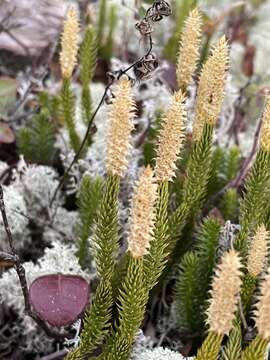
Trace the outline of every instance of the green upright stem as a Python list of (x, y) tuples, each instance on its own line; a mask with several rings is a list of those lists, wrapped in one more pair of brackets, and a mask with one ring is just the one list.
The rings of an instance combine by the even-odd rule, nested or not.
[(98, 216), (97, 217), (96, 230), (94, 238), (96, 248), (95, 256), (97, 271), (100, 277), (100, 282), (97, 288), (93, 302), (85, 315), (83, 333), (82, 331), (80, 345), (75, 351), (70, 353), (67, 358), (69, 360), (81, 359), (88, 355), (99, 345), (103, 342), (110, 326), (113, 302), (113, 276), (115, 269), (116, 260), (115, 258), (119, 249), (118, 224), (118, 199), (120, 180), (119, 176), (111, 176), (109, 175), (106, 180), (105, 190), (101, 202)]
[(170, 253), (174, 253), (175, 257), (175, 261), (178, 257), (178, 252), (174, 251), (180, 238), (182, 230), (186, 224), (189, 217), (194, 218), (203, 203), (204, 198), (206, 194), (211, 168), (212, 141), (214, 126), (209, 124), (205, 124), (202, 136), (200, 140), (194, 143), (188, 163), (183, 187), (183, 191), (182, 202), (169, 219), (170, 249)]
[(235, 240), (235, 248), (240, 251), (241, 251), (244, 256), (246, 255), (248, 236), (255, 231), (258, 225), (262, 224), (268, 208), (269, 197), (270, 163), (270, 152), (260, 149), (257, 154), (256, 159), (252, 167), (245, 183), (245, 190), (246, 192), (240, 206), (240, 220), (241, 230)]
[(149, 253), (145, 256), (144, 261), (144, 267), (145, 279), (148, 286), (149, 291), (157, 284), (158, 280), (164, 269), (166, 265), (168, 258), (169, 253), (168, 250), (169, 245), (168, 226), (168, 203), (169, 199), (168, 182), (164, 181), (165, 182), (160, 183), (158, 189), (158, 194), (159, 194), (156, 206), (156, 215), (154, 231), (154, 235), (150, 245)]
[(249, 274), (246, 274), (243, 280), (241, 292), (241, 300), (242, 304), (243, 312), (245, 316), (247, 315), (250, 309), (252, 300), (252, 297), (256, 288), (257, 280), (257, 278)]
[(113, 333), (101, 358), (103, 360), (128, 360), (134, 339), (143, 319), (148, 298), (148, 290), (145, 283), (143, 267), (143, 258), (136, 259), (130, 256), (129, 263), (126, 276), (119, 292), (118, 302), (119, 306), (119, 318), (115, 328), (115, 332)]
[(76, 131), (75, 124), (75, 101), (73, 93), (72, 94), (70, 79), (63, 79), (61, 94), (62, 109), (65, 123), (67, 127), (69, 133), (70, 143), (75, 153), (79, 150), (81, 141), (79, 136)]

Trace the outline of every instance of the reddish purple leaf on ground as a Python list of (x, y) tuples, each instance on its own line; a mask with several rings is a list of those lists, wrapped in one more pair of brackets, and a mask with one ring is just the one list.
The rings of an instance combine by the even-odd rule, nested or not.
[(15, 137), (14, 133), (11, 129), (6, 123), (2, 122), (0, 122), (0, 143), (10, 144), (14, 142), (15, 141)]
[(89, 300), (89, 286), (87, 281), (80, 276), (72, 275), (53, 274), (42, 276), (34, 280), (30, 286), (29, 293), (31, 305), (41, 318), (53, 326), (61, 327), (72, 324), (84, 310)]

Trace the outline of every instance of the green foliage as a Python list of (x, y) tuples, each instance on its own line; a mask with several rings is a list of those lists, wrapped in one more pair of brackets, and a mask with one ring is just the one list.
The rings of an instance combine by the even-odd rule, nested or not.
[(197, 253), (198, 253), (200, 266), (199, 265), (201, 275), (200, 282), (200, 286), (204, 291), (204, 295), (206, 294), (212, 274), (216, 259), (216, 251), (218, 247), (219, 243), (219, 239), (221, 228), (220, 223), (216, 220), (212, 218), (207, 218), (204, 222), (201, 228), (195, 248)]
[(203, 309), (205, 306), (210, 286), (210, 281), (212, 276), (216, 258), (216, 252), (218, 245), (220, 230), (220, 225), (216, 220), (209, 218), (203, 224), (199, 234), (197, 243), (194, 251), (185, 254), (181, 262), (176, 287), (176, 310), (179, 317), (179, 323), (181, 326), (184, 324), (185, 329), (191, 332), (199, 329), (203, 330), (204, 318)]
[(105, 0), (100, 0), (99, 13), (99, 15), (97, 27), (97, 42), (99, 45), (99, 46), (103, 43), (105, 26), (106, 22), (107, 7), (106, 5), (107, 1)]
[(196, 331), (198, 328), (198, 323), (202, 323), (201, 312), (197, 313), (196, 309), (194, 309), (194, 304), (196, 300), (199, 293), (199, 286), (198, 282), (199, 272), (199, 259), (197, 253), (193, 252), (187, 252), (183, 257), (180, 266), (178, 275), (178, 279), (176, 285), (176, 314), (178, 319), (179, 325), (185, 329), (185, 331)]
[(261, 149), (260, 149), (256, 157), (256, 159), (250, 171), (245, 183), (245, 190), (246, 192), (243, 199), (240, 204), (240, 220), (241, 230), (235, 241), (235, 249), (242, 251), (245, 255), (247, 242), (249, 234), (254, 232), (258, 225), (264, 222), (264, 218), (266, 217), (266, 213), (269, 200), (269, 194), (270, 164), (270, 153)]
[(243, 311), (244, 315), (248, 315), (247, 314), (250, 309), (252, 302), (252, 297), (256, 288), (257, 282), (257, 278), (249, 274), (246, 274), (243, 280), (241, 291), (241, 298)]
[(81, 102), (83, 109), (83, 118), (87, 124), (91, 118), (92, 112), (92, 102), (90, 90), (89, 86), (94, 74), (96, 64), (97, 56), (97, 49), (96, 34), (94, 29), (90, 24), (86, 29), (83, 41), (81, 45), (80, 52), (80, 78), (82, 85), (82, 89)]
[(211, 169), (209, 176), (208, 191), (208, 196), (217, 192), (224, 184), (224, 178), (223, 180), (221, 176), (222, 174), (222, 169), (224, 166), (224, 164), (226, 156), (225, 151), (221, 147), (217, 147), (213, 152), (212, 156)]
[(212, 157), (210, 177), (208, 187), (208, 196), (213, 194), (217, 192), (222, 188), (229, 182), (235, 178), (238, 173), (240, 166), (240, 151), (237, 146), (233, 146), (229, 151), (229, 152), (218, 146), (214, 151)]
[(55, 129), (50, 120), (47, 112), (43, 111), (35, 117), (33, 127), (25, 128), (21, 129), (18, 133), (18, 143), (19, 153), (23, 154), (26, 160), (27, 160), (41, 164), (51, 164), (53, 160), (56, 151), (54, 147), (55, 133)]
[(79, 136), (76, 131), (75, 124), (75, 99), (71, 89), (70, 79), (63, 79), (63, 81), (61, 93), (61, 107), (63, 115), (63, 117), (69, 133), (69, 137), (71, 145), (74, 151), (77, 152), (79, 149), (81, 141)]
[(266, 356), (266, 352), (268, 341), (261, 338), (262, 337), (256, 336), (255, 338), (247, 347), (242, 353), (241, 356), (241, 360), (265, 360)]
[(223, 336), (215, 334), (216, 333), (209, 332), (208, 336), (207, 337), (204, 341), (201, 348), (199, 350), (196, 357), (196, 360), (218, 360), (218, 357)]
[(109, 330), (113, 303), (112, 288), (110, 281), (102, 280), (99, 284), (96, 290), (94, 298), (90, 307), (86, 312), (84, 319), (84, 327), (80, 336), (81, 340), (80, 342), (80, 346), (71, 352), (67, 355), (66, 360), (75, 360), (84, 359), (88, 355), (99, 345), (103, 342)]
[(107, 348), (105, 348), (105, 356), (101, 359), (112, 360), (116, 359), (119, 360), (128, 360), (132, 345), (136, 334), (143, 319), (148, 296), (148, 291), (145, 285), (145, 281), (143, 267), (143, 259), (136, 259), (130, 256), (129, 259), (129, 263), (126, 276), (122, 285), (119, 291), (118, 303), (119, 319), (116, 325), (115, 332), (110, 340)]
[(161, 127), (162, 113), (157, 111), (155, 115), (155, 119), (152, 127), (151, 124), (147, 132), (146, 138), (144, 142), (143, 149), (143, 154), (144, 166), (150, 165), (154, 166), (155, 162), (156, 153), (155, 148), (157, 137)]
[(234, 146), (230, 149), (229, 154), (226, 160), (225, 167), (225, 177), (227, 182), (230, 181), (235, 178), (239, 170), (240, 166), (240, 149), (236, 146)]
[(237, 221), (238, 215), (238, 207), (239, 203), (237, 190), (234, 188), (229, 188), (225, 193), (222, 200), (221, 208), (222, 214), (225, 220), (231, 220), (232, 222)]
[(120, 288), (126, 275), (129, 262), (130, 255), (129, 252), (123, 255), (118, 262), (115, 269), (112, 280), (113, 288), (114, 292), (113, 293), (114, 299), (117, 299), (119, 291)]
[(46, 110), (51, 118), (56, 119), (59, 117), (60, 107), (60, 97), (55, 95), (51, 95), (44, 91), (38, 94), (38, 98), (40, 106), (42, 110), (42, 111)]
[(102, 57), (108, 61), (110, 61), (111, 58), (113, 53), (113, 43), (114, 33), (117, 23), (118, 18), (117, 17), (117, 9), (115, 5), (110, 6), (110, 10), (108, 20), (109, 30), (105, 45), (104, 46), (102, 49)]
[(229, 338), (227, 342), (225, 347), (222, 352), (222, 360), (240, 360), (241, 353), (242, 335), (240, 323), (236, 322), (234, 327), (231, 331), (229, 335)]
[(181, 38), (181, 34), (184, 22), (190, 11), (196, 6), (197, 0), (177, 0), (176, 3), (176, 17), (175, 22), (176, 20), (175, 29), (173, 33), (173, 34), (166, 45), (163, 51), (163, 56), (167, 59), (173, 62), (175, 62), (178, 51), (180, 38)]
[(183, 185), (182, 198), (182, 202), (173, 214), (169, 220), (169, 229), (171, 240), (171, 247), (173, 248), (180, 236), (182, 230), (186, 222), (188, 217), (194, 217), (202, 206), (207, 190), (207, 186), (209, 179), (211, 167), (212, 153), (212, 146), (213, 126), (205, 123), (202, 136), (200, 140), (194, 143), (187, 165), (186, 174)]
[(116, 260), (115, 257), (117, 255), (118, 247), (118, 198), (120, 179), (116, 176), (108, 176), (106, 180), (105, 188), (101, 202), (99, 211), (96, 217), (96, 229), (94, 238), (95, 244), (95, 259), (98, 273), (100, 277), (100, 281), (92, 305), (87, 311), (85, 316), (84, 329), (82, 333), (82, 339), (78, 348), (69, 360), (77, 359), (91, 352), (96, 346), (102, 342), (107, 333), (111, 316), (113, 301), (113, 290), (112, 286)]
[(213, 126), (209, 124), (205, 124), (202, 135), (201, 139), (197, 142), (195, 142), (187, 165), (186, 175), (185, 180), (183, 186), (183, 201), (188, 205), (190, 209), (193, 214), (197, 212), (201, 206), (205, 197), (206, 193), (206, 188), (209, 180), (211, 165), (210, 167), (212, 156), (211, 158), (212, 150)]
[(103, 185), (101, 178), (96, 178), (94, 179), (87, 175), (83, 177), (78, 198), (78, 204), (80, 217), (81, 221), (81, 225), (79, 231), (78, 249), (77, 254), (79, 261), (80, 265), (84, 268), (89, 264), (90, 259), (88, 239), (91, 233), (91, 228), (93, 224), (97, 219), (100, 201), (102, 197), (102, 193)]
[(118, 230), (118, 198), (120, 179), (116, 176), (108, 176), (104, 193), (100, 206), (100, 210), (98, 214), (95, 235), (94, 237), (96, 254), (95, 255), (96, 264), (98, 273), (102, 279), (111, 280), (115, 269), (115, 257), (117, 254), (119, 246), (118, 241), (119, 241)]
[(159, 195), (156, 207), (156, 215), (154, 231), (154, 235), (150, 245), (149, 253), (145, 256), (144, 261), (144, 269), (145, 277), (149, 291), (156, 285), (160, 276), (165, 268), (168, 256), (168, 243), (169, 239), (168, 232), (168, 218), (167, 213), (169, 193), (168, 190), (168, 182), (164, 182), (159, 185), (158, 192)]

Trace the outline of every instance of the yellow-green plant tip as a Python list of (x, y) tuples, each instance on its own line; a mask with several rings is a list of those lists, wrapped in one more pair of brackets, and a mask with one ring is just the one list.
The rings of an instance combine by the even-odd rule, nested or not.
[(178, 90), (172, 97), (170, 106), (163, 120), (162, 127), (158, 138), (156, 166), (155, 169), (155, 174), (158, 181), (172, 181), (175, 174), (176, 166), (176, 162), (179, 157), (180, 152), (183, 144), (184, 136), (184, 128), (186, 120), (185, 97), (181, 90)]
[(130, 230), (128, 240), (128, 248), (133, 258), (141, 258), (148, 253), (148, 250), (150, 246), (150, 242), (153, 237), (153, 231), (155, 215), (154, 207), (157, 197), (157, 186), (155, 182), (152, 169), (148, 166), (143, 171), (139, 179), (133, 198), (131, 213)]
[(225, 83), (226, 71), (228, 67), (228, 45), (224, 35), (219, 41), (216, 47), (213, 48), (211, 55), (203, 66), (200, 78), (195, 108), (195, 115), (193, 129), (193, 137), (195, 141), (198, 141), (201, 137), (203, 130), (204, 124), (207, 123), (215, 125), (219, 114), (220, 113), (225, 93), (224, 91)]
[(211, 332), (221, 335), (225, 335), (229, 333), (233, 326), (233, 322), (237, 308), (238, 299), (241, 285), (241, 262), (238, 254), (235, 250), (231, 250), (224, 254), (220, 263), (216, 269), (212, 284), (210, 304), (207, 313), (208, 318), (207, 321)]
[(78, 46), (79, 40), (79, 32), (80, 30), (79, 25), (78, 14), (74, 7), (71, 7), (68, 11), (66, 21), (64, 22), (64, 26), (62, 35), (61, 40), (61, 46), (60, 61), (62, 76), (67, 79), (71, 77), (75, 65), (77, 61)]
[(242, 353), (241, 356), (241, 360), (266, 360), (267, 358), (267, 349), (268, 343), (269, 341), (264, 339), (260, 336), (256, 336), (251, 342), (245, 349)]
[(111, 110), (109, 118), (109, 127), (107, 135), (107, 147), (106, 164), (107, 172), (112, 175), (117, 175), (122, 178), (127, 168), (128, 164), (127, 158), (130, 147), (130, 142), (131, 132), (133, 128), (133, 123), (135, 104), (132, 95), (132, 91), (130, 81), (125, 78), (121, 78), (116, 86), (115, 93), (115, 97), (111, 106)]
[(260, 134), (260, 144), (261, 148), (267, 151), (270, 151), (270, 96), (268, 96), (265, 101), (265, 103), (262, 120), (262, 126)]
[(218, 356), (220, 351), (220, 348), (223, 337), (223, 335), (219, 335), (215, 333), (211, 332), (209, 332), (208, 336), (207, 336), (198, 352), (196, 357), (195, 360), (218, 360)]
[(196, 68), (200, 55), (199, 51), (201, 40), (202, 17), (198, 9), (194, 8), (190, 13), (188, 17), (185, 22), (179, 46), (179, 53), (177, 61), (176, 73), (177, 79), (177, 84), (179, 89), (186, 89), (192, 80), (192, 76)]
[(250, 275), (257, 277), (264, 269), (264, 267), (267, 261), (268, 253), (268, 247), (269, 233), (266, 229), (264, 225), (262, 225), (257, 228), (255, 235), (251, 241), (248, 251), (247, 265), (247, 269)]

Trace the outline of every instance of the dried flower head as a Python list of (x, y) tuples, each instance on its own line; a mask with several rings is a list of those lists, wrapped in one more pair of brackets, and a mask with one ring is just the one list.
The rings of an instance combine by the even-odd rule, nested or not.
[(236, 251), (232, 250), (224, 254), (221, 261), (216, 270), (212, 285), (210, 305), (208, 309), (208, 323), (211, 331), (219, 335), (224, 335), (229, 333), (233, 325), (233, 322), (237, 308), (237, 302), (242, 280), (240, 279), (241, 273), (240, 269), (241, 265), (240, 259)]
[(76, 64), (76, 60), (78, 51), (79, 33), (79, 25), (78, 14), (75, 8), (71, 7), (68, 11), (66, 21), (64, 22), (64, 26), (61, 40), (61, 44), (62, 50), (60, 54), (60, 58), (61, 70), (63, 78), (69, 79), (72, 75), (73, 69)]
[(268, 96), (265, 101), (264, 111), (263, 112), (262, 125), (260, 139), (260, 144), (263, 149), (267, 151), (270, 151), (270, 96)]
[(268, 250), (268, 243), (269, 233), (266, 229), (264, 225), (262, 225), (257, 228), (254, 238), (253, 238), (249, 248), (248, 255), (247, 264), (248, 273), (255, 277), (259, 275), (263, 270), (267, 260)]
[(114, 175), (123, 176), (128, 164), (127, 156), (130, 148), (130, 138), (133, 127), (133, 123), (135, 104), (132, 97), (132, 93), (130, 81), (125, 78), (121, 78), (117, 84), (110, 114), (110, 122), (107, 137), (107, 150), (106, 167), (109, 174)]
[(267, 273), (261, 284), (260, 289), (260, 294), (258, 297), (258, 301), (256, 305), (255, 315), (257, 330), (258, 328), (258, 333), (263, 339), (268, 340), (270, 339), (270, 313), (269, 309), (270, 299), (270, 269), (269, 267)]
[(228, 45), (224, 35), (219, 41), (216, 47), (212, 50), (212, 54), (203, 66), (199, 83), (195, 109), (195, 117), (193, 129), (193, 135), (195, 141), (199, 140), (202, 134), (203, 129), (205, 122), (214, 125), (220, 112), (224, 97), (225, 76), (228, 65)]
[(196, 7), (195, 9), (191, 11), (186, 21), (185, 22), (179, 46), (179, 52), (176, 71), (178, 88), (185, 89), (190, 84), (192, 80), (192, 76), (196, 68), (197, 63), (199, 58), (199, 50), (201, 39), (201, 35), (202, 19), (199, 11)]
[(185, 100), (184, 94), (180, 91), (176, 92), (172, 98), (170, 106), (164, 118), (161, 131), (158, 140), (157, 153), (157, 157), (155, 171), (156, 177), (158, 181), (172, 180), (175, 174), (176, 164), (175, 164), (179, 156), (180, 150), (181, 150), (184, 138), (184, 127), (186, 119)]
[(128, 239), (128, 249), (134, 258), (140, 258), (144, 256), (147, 252), (152, 238), (152, 232), (154, 224), (155, 213), (154, 208), (155, 202), (157, 198), (157, 186), (155, 182), (152, 169), (148, 165), (143, 171), (141, 175), (137, 184), (133, 199), (130, 222), (130, 231)]

